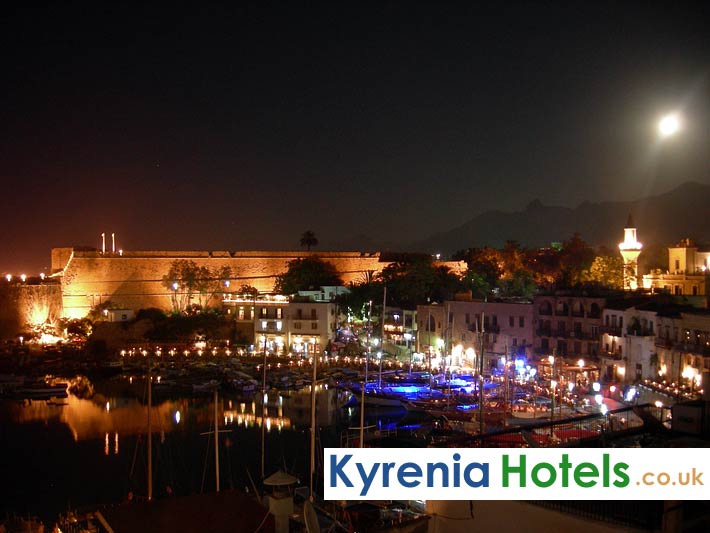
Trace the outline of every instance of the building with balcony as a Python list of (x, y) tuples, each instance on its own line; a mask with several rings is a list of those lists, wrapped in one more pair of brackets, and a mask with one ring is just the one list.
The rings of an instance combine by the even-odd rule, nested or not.
[(629, 298), (608, 301), (602, 313), (603, 324), (601, 328), (601, 349), (599, 355), (600, 370), (602, 379), (624, 383), (631, 383), (653, 378), (657, 375), (656, 352), (655, 342), (658, 321), (657, 316), (657, 304), (646, 298)]
[(691, 239), (684, 239), (675, 246), (668, 248), (668, 267), (665, 271), (655, 270), (643, 276), (643, 288), (655, 292), (667, 292), (674, 295), (703, 297), (700, 302), (703, 307), (708, 308), (708, 291), (710, 287), (710, 250), (699, 248)]
[(599, 336), (602, 323), (602, 314), (605, 304), (605, 298), (580, 295), (570, 292), (560, 292), (555, 294), (537, 295), (533, 301), (533, 323), (534, 331), (533, 344), (535, 353), (541, 356), (549, 355), (554, 351), (557, 356), (574, 360), (582, 358), (596, 358), (599, 353)]
[(484, 368), (497, 367), (502, 356), (515, 356), (528, 357), (532, 354), (533, 336), (533, 311), (531, 303), (499, 301), (488, 302), (480, 301), (447, 301), (442, 304), (422, 305), (417, 307), (418, 337), (418, 350), (425, 353), (446, 351), (454, 359), (453, 364), (459, 364), (461, 359), (472, 359), (480, 352), (481, 342), (480, 332), (483, 331)]
[(673, 307), (665, 309), (659, 311), (657, 321), (657, 335), (655, 339), (656, 355), (658, 368), (658, 377), (673, 385), (674, 384), (691, 391), (699, 387), (702, 373), (710, 370), (710, 311), (688, 308)]
[(334, 339), (337, 326), (337, 304), (327, 301), (317, 301), (303, 296), (290, 301), (287, 297), (279, 295), (260, 295), (255, 298), (227, 295), (223, 301), (223, 307), (228, 314), (234, 317), (238, 331), (257, 352), (262, 351), (279, 355), (290, 353), (308, 357), (314, 354), (321, 354), (326, 348), (329, 341)]

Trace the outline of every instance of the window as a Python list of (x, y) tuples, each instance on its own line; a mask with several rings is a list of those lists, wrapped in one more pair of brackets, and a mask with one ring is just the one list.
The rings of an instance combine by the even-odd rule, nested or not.
[(312, 320), (316, 320), (317, 318), (317, 313), (316, 309), (311, 309), (311, 318)]
[(523, 316), (519, 316), (519, 327), (523, 328), (524, 326), (525, 328), (525, 317)]
[(302, 327), (302, 326), (301, 322), (294, 322), (293, 327), (294, 325), (294, 329), (299, 329), (299, 331)]
[(680, 270), (680, 263), (679, 259), (675, 259), (675, 270), (676, 272)]
[(574, 344), (574, 348), (575, 354), (581, 354), (582, 352), (582, 343), (578, 341), (575, 341)]
[(517, 347), (517, 338), (514, 337), (512, 340), (512, 345), (513, 347)]
[(299, 309), (296, 310), (296, 318), (298, 319), (302, 319), (303, 317), (303, 310), (299, 308)]
[(244, 320), (245, 318), (245, 312), (244, 307), (239, 307), (238, 312), (238, 320)]
[(470, 313), (466, 313), (465, 316), (465, 322), (466, 324), (470, 324)]
[(692, 294), (693, 296), (697, 296), (698, 294), (698, 289), (697, 285), (694, 285), (692, 288)]
[(599, 333), (598, 328), (598, 326), (594, 325), (592, 326), (591, 327), (591, 335), (593, 338), (597, 338)]
[(513, 316), (509, 316), (509, 325), (510, 327), (514, 327), (514, 318)]
[(619, 328), (623, 328), (623, 316), (620, 316), (619, 319)]
[(268, 310), (266, 307), (262, 307), (260, 312), (260, 316), (263, 318), (267, 317), (268, 315)]
[(448, 317), (448, 321), (450, 324), (453, 323), (453, 312), (449, 312)]
[(311, 329), (314, 330), (318, 329), (318, 323), (316, 322), (311, 322)]
[(276, 318), (278, 319), (282, 319), (282, 308), (276, 308)]

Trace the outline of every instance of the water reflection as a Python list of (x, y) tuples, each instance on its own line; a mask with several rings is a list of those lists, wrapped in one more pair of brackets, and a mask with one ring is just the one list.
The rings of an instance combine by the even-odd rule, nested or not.
[[(80, 441), (104, 438), (107, 434), (134, 435), (147, 432), (147, 407), (136, 400), (118, 398), (98, 403), (93, 400), (81, 399), (70, 395), (60, 404), (44, 401), (4, 402), (4, 406), (0, 410), (0, 418), (9, 418), (9, 422), (16, 424), (56, 421), (63, 423), (70, 429), (75, 441)], [(151, 413), (152, 423), (155, 431), (172, 431), (175, 425), (173, 421), (174, 413), (186, 404), (188, 400), (178, 400), (165, 402), (152, 408)]]
[[(117, 454), (119, 437), (141, 435), (147, 431), (147, 406), (136, 399), (116, 397), (108, 398), (98, 395), (91, 399), (81, 399), (71, 394), (60, 402), (39, 400), (11, 401), (0, 401), (0, 421), (12, 424), (22, 424), (36, 422), (60, 422), (68, 427), (76, 442), (96, 439), (105, 441), (105, 449)], [(285, 394), (274, 391), (265, 395), (266, 404), (262, 414), (262, 399), (260, 394), (254, 400), (245, 401), (220, 398), (221, 426), (248, 429), (265, 425), (267, 431), (279, 431), (308, 426), (310, 422), (310, 394), (306, 391)], [(177, 431), (186, 432), (209, 427), (213, 422), (212, 401), (208, 398), (181, 398), (162, 402), (152, 406), (151, 417), (153, 432), (164, 434)], [(349, 398), (349, 394), (332, 390), (320, 390), (317, 395), (317, 423), (323, 427), (335, 423), (337, 409)]]

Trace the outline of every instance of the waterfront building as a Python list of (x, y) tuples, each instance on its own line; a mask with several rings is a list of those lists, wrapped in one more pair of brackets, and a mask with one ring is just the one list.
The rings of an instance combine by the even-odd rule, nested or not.
[(707, 299), (710, 286), (710, 250), (699, 248), (691, 239), (685, 238), (676, 245), (668, 248), (668, 267), (665, 271), (659, 270), (654, 270), (643, 276), (643, 288), (655, 292), (663, 291), (674, 295), (681, 296), (699, 297), (699, 303), (704, 307), (708, 307)]
[(605, 297), (586, 296), (572, 291), (558, 291), (557, 293), (536, 295), (533, 300), (534, 350), (537, 355), (544, 356), (554, 353), (558, 356), (576, 361), (581, 358), (595, 359), (599, 354), (599, 337), (602, 324), (602, 314), (605, 304)]
[(533, 336), (533, 305), (528, 302), (504, 301), (446, 301), (441, 304), (421, 305), (417, 307), (418, 326), (418, 351), (426, 353), (451, 355), (450, 364), (458, 365), (471, 364), (480, 351), (481, 342), (480, 333), (482, 324), (483, 332), (484, 368), (497, 367), (502, 357), (512, 356), (530, 357), (532, 354)]
[(318, 300), (309, 296), (296, 297), (291, 300), (282, 295), (261, 295), (254, 297), (247, 297), (236, 295), (226, 295), (222, 303), (223, 307), (227, 314), (233, 317), (236, 323), (237, 330), (248, 343), (254, 346), (255, 351), (276, 354), (292, 353), (308, 357), (314, 354), (322, 354), (329, 342), (335, 339), (338, 321), (337, 306), (334, 302)]
[(690, 308), (681, 308), (676, 306), (658, 311), (657, 328), (657, 335), (655, 340), (658, 369), (658, 378), (666, 381), (671, 384), (681, 385), (692, 390), (699, 388), (702, 373), (710, 370), (710, 311)]
[(600, 364), (602, 378), (608, 381), (615, 381), (621, 383), (634, 383), (646, 379), (654, 379), (658, 372), (655, 341), (658, 322), (657, 313), (657, 304), (646, 298), (620, 299), (608, 301), (602, 313)]

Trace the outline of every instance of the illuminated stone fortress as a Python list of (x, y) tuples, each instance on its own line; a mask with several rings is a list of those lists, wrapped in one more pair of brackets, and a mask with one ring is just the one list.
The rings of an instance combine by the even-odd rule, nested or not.
[[(63, 317), (78, 318), (86, 316), (93, 307), (110, 300), (113, 307), (135, 310), (154, 307), (166, 310), (172, 307), (172, 293), (161, 282), (175, 260), (191, 260), (199, 267), (206, 267), (213, 271), (228, 266), (231, 271), (230, 285), (234, 291), (242, 284), (252, 285), (262, 293), (273, 293), (276, 277), (287, 270), (289, 262), (296, 259), (315, 256), (334, 265), (344, 284), (363, 281), (367, 277), (378, 273), (392, 261), (384, 261), (380, 252), (278, 251), (135, 251), (103, 252), (92, 249), (72, 248), (53, 248), (52, 253), (52, 277), (61, 281)], [(436, 262), (447, 267), (458, 274), (462, 274), (466, 267), (465, 262)]]

